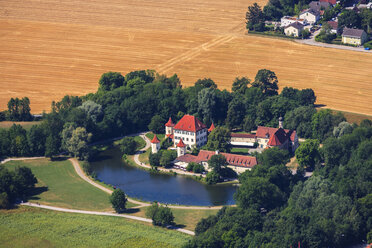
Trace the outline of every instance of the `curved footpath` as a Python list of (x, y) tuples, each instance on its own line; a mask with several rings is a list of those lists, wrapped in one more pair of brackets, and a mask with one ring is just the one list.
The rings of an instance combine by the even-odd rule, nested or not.
[[(150, 219), (134, 216), (123, 214), (118, 214), (107, 212), (88, 211), (82, 210), (69, 209), (63, 208), (44, 205), (37, 204), (26, 202), (28, 203), (22, 203), (19, 205), (27, 206), (36, 207), (50, 210), (63, 212), (72, 213), (87, 214), (91, 215), (110, 216), (120, 217), (149, 223), (152, 223), (152, 220)], [(173, 226), (169, 226), (168, 229), (176, 230), (177, 231), (190, 235), (195, 235), (195, 233), (191, 231)]]

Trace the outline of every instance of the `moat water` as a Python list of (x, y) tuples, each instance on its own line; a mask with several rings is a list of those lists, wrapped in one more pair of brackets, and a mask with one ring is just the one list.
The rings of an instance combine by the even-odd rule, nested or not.
[(163, 203), (170, 204), (205, 206), (226, 205), (236, 204), (232, 196), (236, 190), (236, 186), (230, 185), (219, 185), (211, 186), (203, 184), (191, 178), (178, 175), (176, 176), (148, 173), (150, 172), (128, 165), (121, 159), (122, 155), (118, 147), (114, 147), (100, 153), (98, 160), (92, 164), (97, 174), (97, 178), (102, 181), (122, 189), (128, 196), (151, 202), (156, 201)]

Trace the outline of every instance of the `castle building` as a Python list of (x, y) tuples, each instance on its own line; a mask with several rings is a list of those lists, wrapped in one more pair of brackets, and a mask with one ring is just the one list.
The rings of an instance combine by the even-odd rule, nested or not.
[(182, 143), (188, 148), (191, 149), (193, 146), (200, 147), (207, 143), (207, 137), (208, 133), (207, 126), (204, 124), (194, 116), (190, 115), (184, 115), (178, 123), (174, 125), (171, 119), (165, 124), (166, 133), (167, 137), (175, 138), (173, 139), (175, 147), (182, 139)]

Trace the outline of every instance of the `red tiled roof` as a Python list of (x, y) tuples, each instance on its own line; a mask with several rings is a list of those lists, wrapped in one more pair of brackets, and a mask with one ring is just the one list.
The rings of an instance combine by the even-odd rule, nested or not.
[(198, 157), (190, 154), (186, 154), (184, 155), (176, 158), (177, 163), (178, 162), (182, 162), (189, 163), (193, 162), (196, 163), (200, 163), (200, 160), (199, 162)]
[(180, 121), (174, 126), (174, 129), (185, 131), (196, 132), (203, 129), (207, 128), (205, 124), (204, 124), (195, 117), (190, 115), (184, 115)]
[[(268, 138), (271, 138), (279, 128), (265, 127), (260, 126), (257, 128), (256, 135), (259, 138), (266, 138), (266, 135), (268, 135), (267, 139)], [(283, 129), (292, 142), (294, 142), (296, 134), (296, 132), (295, 130)]]
[(279, 146), (285, 143), (288, 139), (288, 137), (284, 129), (280, 128), (270, 137), (268, 144), (270, 146)]
[(181, 138), (179, 142), (177, 145), (177, 147), (185, 147), (186, 146)]
[(156, 134), (155, 134), (151, 142), (152, 143), (160, 143), (159, 139), (157, 138)]
[(165, 125), (165, 126), (170, 127), (174, 127), (175, 126), (172, 121), (171, 116), (168, 121)]
[(213, 121), (209, 129), (208, 128), (208, 132), (212, 132), (215, 128)]
[(336, 3), (336, 0), (320, 0), (320, 2), (327, 2), (333, 5), (337, 4)]
[(172, 134), (167, 134), (166, 137), (172, 139), (174, 139), (174, 135)]
[(231, 137), (242, 138), (255, 138), (256, 136), (255, 134), (245, 133), (231, 133)]
[[(227, 153), (219, 153), (222, 154), (225, 158), (229, 165), (244, 167), (248, 167), (250, 168), (256, 165), (257, 165), (257, 161), (256, 157), (239, 155)], [(215, 152), (211, 151), (201, 150), (198, 155), (197, 158), (199, 162), (203, 162), (201, 161), (207, 162), (212, 156), (216, 154)]]
[(334, 21), (328, 21), (328, 23), (331, 27), (332, 29), (337, 30), (338, 28), (338, 22)]

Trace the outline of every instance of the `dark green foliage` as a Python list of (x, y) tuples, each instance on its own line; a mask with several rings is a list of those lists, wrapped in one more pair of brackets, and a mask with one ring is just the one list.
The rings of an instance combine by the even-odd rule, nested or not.
[(269, 96), (277, 95), (278, 93), (278, 80), (276, 74), (272, 71), (266, 69), (262, 69), (258, 71), (256, 75), (255, 80), (252, 84), (253, 87), (257, 87), (261, 89), (264, 95)]
[(222, 127), (217, 127), (209, 134), (208, 139), (208, 141), (206, 147), (209, 150), (214, 151), (218, 150), (221, 152), (230, 152), (231, 148), (230, 139), (231, 139), (231, 135), (230, 131), (226, 128)]
[(212, 215), (213, 216), (209, 216), (206, 218), (202, 218), (197, 224), (195, 230), (195, 235), (199, 235), (207, 230), (217, 223), (218, 220), (217, 217)]
[(122, 139), (119, 144), (121, 149), (122, 153), (130, 155), (133, 155), (136, 151), (137, 144), (133, 137), (126, 137)]
[(32, 116), (30, 113), (30, 101), (28, 97), (25, 97), (21, 99), (17, 98), (11, 98), (8, 103), (8, 110), (7, 115), (8, 113), (7, 119), (11, 121), (28, 121), (32, 120)]
[(204, 166), (200, 164), (195, 164), (193, 167), (193, 172), (196, 173), (200, 173), (204, 172)]
[(157, 153), (150, 153), (149, 156), (149, 162), (152, 167), (156, 167), (160, 166), (161, 151), (160, 153), (160, 151)]
[(214, 155), (209, 159), (208, 163), (208, 167), (218, 174), (220, 173), (222, 169), (228, 165), (228, 164), (226, 160), (225, 156), (221, 155), (223, 154), (217, 154), (219, 155)]
[(164, 124), (166, 123), (165, 119), (163, 119), (160, 115), (157, 115), (153, 116), (149, 125), (148, 124), (148, 129), (154, 133), (160, 134), (165, 132), (165, 129)]
[(340, 122), (345, 121), (344, 117), (341, 113), (336, 115), (333, 115), (330, 110), (326, 109), (322, 109), (315, 113), (312, 117), (312, 133), (313, 133), (312, 137), (318, 139), (322, 141), (329, 137), (333, 136), (333, 128), (339, 124)]
[(99, 90), (104, 91), (109, 91), (124, 85), (124, 77), (118, 72), (107, 72), (102, 75), (99, 81)]
[(45, 156), (51, 158), (59, 153), (59, 141), (58, 143), (59, 138), (53, 135), (49, 135), (46, 139), (45, 148)]
[(345, 28), (343, 27), (352, 28), (357, 28), (357, 29), (361, 28), (361, 23), (362, 19), (360, 15), (353, 10), (346, 10), (342, 12), (342, 13), (338, 18), (338, 23), (340, 27)]
[(232, 87), (232, 92), (241, 94), (245, 94), (245, 93), (248, 88), (249, 83), (250, 85), (250, 80), (248, 78), (244, 77), (241, 78), (237, 77), (234, 81)]
[(306, 141), (299, 146), (295, 152), (297, 161), (302, 166), (306, 168), (311, 168), (313, 169), (316, 163), (319, 159), (319, 150), (318, 152), (319, 146), (319, 140), (307, 139)]
[(312, 129), (310, 128), (312, 121), (312, 116), (316, 113), (316, 109), (312, 106), (302, 106), (290, 111), (289, 111), (285, 114), (284, 121), (284, 127), (288, 129), (291, 129), (296, 130), (298, 136), (300, 137), (307, 138), (311, 138), (312, 136)]
[(177, 152), (173, 150), (165, 150), (167, 151), (162, 151), (161, 154), (160, 161), (159, 159), (160, 166), (165, 167), (169, 167), (171, 166), (171, 162), (176, 159), (177, 155)]
[(27, 137), (29, 149), (31, 154), (35, 156), (42, 156), (45, 154), (45, 150), (46, 136), (42, 126), (36, 125), (35, 125), (31, 127), (31, 128), (27, 133)]
[(173, 145), (173, 143), (169, 137), (166, 137), (165, 139), (161, 141), (160, 145), (161, 149), (167, 150), (167, 149)]
[(205, 78), (203, 79), (199, 79), (195, 84), (196, 87), (200, 86), (204, 88), (208, 88), (217, 89), (217, 86), (213, 80), (209, 78)]
[(150, 207), (146, 209), (146, 215), (147, 217), (152, 219), (153, 223), (153, 225), (156, 225), (166, 227), (166, 226), (174, 224), (174, 217), (172, 212), (170, 208), (162, 206), (159, 206), (157, 202), (154, 202)]
[(257, 31), (263, 31), (264, 27), (264, 15), (260, 6), (256, 3), (252, 4), (254, 5), (248, 7), (248, 11), (246, 13), (246, 25), (247, 29)]
[(37, 182), (37, 180), (29, 168), (25, 167), (17, 167), (14, 171), (10, 171), (3, 166), (0, 166), (0, 208), (6, 208), (10, 206), (10, 203), (14, 203), (18, 199), (25, 199), (28, 194), (29, 190), (33, 188)]
[(226, 121), (228, 126), (230, 129), (235, 128), (241, 128), (243, 123), (245, 123), (243, 121), (246, 111), (244, 98), (239, 95), (236, 95), (230, 103), (228, 109)]
[(113, 193), (112, 193), (110, 197), (110, 201), (112, 205), (112, 206), (117, 213), (123, 212), (126, 208), (126, 204), (127, 200), (125, 193), (120, 189), (115, 189)]
[(207, 184), (212, 185), (218, 183), (220, 180), (221, 179), (219, 174), (218, 173), (214, 171), (209, 171), (211, 172), (208, 172), (205, 179), (207, 183)]

